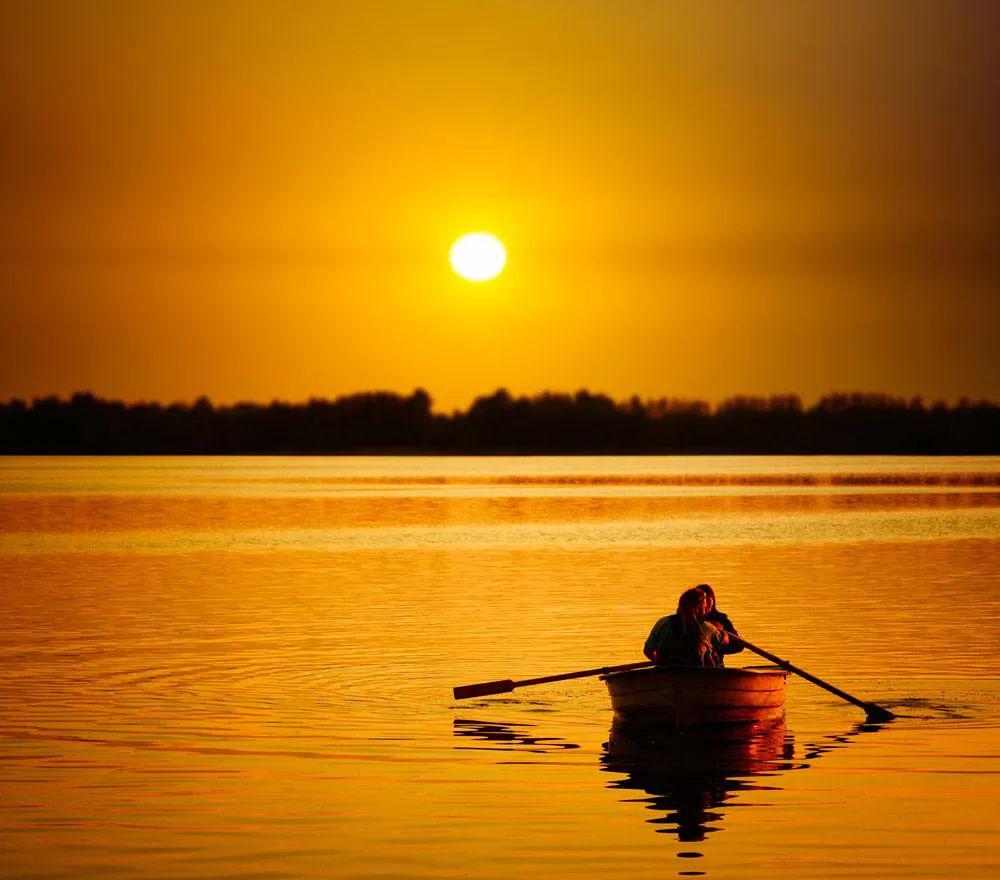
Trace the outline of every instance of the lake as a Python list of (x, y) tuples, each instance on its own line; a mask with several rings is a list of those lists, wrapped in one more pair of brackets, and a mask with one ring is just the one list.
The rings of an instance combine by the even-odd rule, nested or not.
[[(318, 458), (5, 458), (0, 467), (0, 876), (14, 878), (665, 878), (981, 877), (997, 869), (1000, 783), (1000, 458), (768, 458), (762, 457)], [(681, 590), (708, 581), (743, 636), (901, 717), (885, 726), (865, 724), (862, 712), (801, 680), (789, 680), (786, 719), (741, 739), (722, 734), (640, 737), (612, 726), (607, 692), (596, 677), (455, 703), (452, 686), (636, 661), (652, 622), (673, 610)], [(744, 652), (730, 666), (762, 662)]]

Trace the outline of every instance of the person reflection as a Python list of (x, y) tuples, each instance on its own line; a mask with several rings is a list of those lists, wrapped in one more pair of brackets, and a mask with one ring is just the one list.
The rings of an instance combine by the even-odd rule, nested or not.
[(646, 821), (666, 827), (657, 830), (661, 833), (675, 832), (681, 842), (702, 842), (707, 835), (720, 830), (726, 803), (742, 792), (770, 790), (774, 787), (746, 778), (767, 776), (790, 768), (794, 748), (783, 718), (765, 725), (736, 725), (725, 728), (686, 730), (632, 728), (619, 723), (613, 725), (602, 758), (602, 770), (624, 775), (608, 785), (613, 788), (643, 791), (651, 796), (645, 800), (648, 809), (661, 815)]
[[(880, 731), (885, 725), (861, 723), (842, 733), (828, 734), (798, 747), (783, 718), (761, 723), (693, 726), (688, 728), (638, 727), (615, 721), (600, 755), (600, 769), (617, 777), (606, 783), (608, 788), (643, 792), (650, 797), (624, 799), (646, 804), (647, 809), (657, 814), (647, 820), (660, 833), (676, 833), (679, 842), (699, 842), (722, 829), (726, 806), (763, 806), (739, 797), (746, 792), (780, 791), (780, 785), (764, 781), (794, 770), (804, 770), (831, 751), (848, 747), (855, 737)], [(543, 762), (550, 756), (582, 747), (559, 736), (543, 736), (535, 724), (481, 719), (453, 719), (456, 749), (530, 753)]]

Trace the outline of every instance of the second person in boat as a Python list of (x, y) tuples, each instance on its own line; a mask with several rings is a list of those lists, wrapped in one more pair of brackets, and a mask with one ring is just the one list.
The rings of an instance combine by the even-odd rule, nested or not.
[[(708, 610), (704, 619), (722, 630), (727, 634), (738, 635), (738, 634), (728, 615), (718, 610), (715, 593), (712, 587), (707, 584), (699, 584), (695, 589), (702, 591), (709, 600)], [(713, 649), (715, 656), (715, 666), (724, 667), (724, 655), (739, 653), (744, 650), (743, 644), (735, 639), (727, 639), (725, 644), (716, 645)]]

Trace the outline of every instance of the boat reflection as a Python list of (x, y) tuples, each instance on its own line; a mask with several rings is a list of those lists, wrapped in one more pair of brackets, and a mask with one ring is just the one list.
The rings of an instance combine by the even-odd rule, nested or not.
[(659, 815), (646, 821), (663, 827), (656, 830), (661, 833), (676, 833), (679, 842), (704, 841), (708, 835), (720, 831), (725, 809), (737, 806), (764, 806), (758, 799), (750, 803), (740, 796), (750, 792), (780, 791), (775, 779), (786, 772), (805, 769), (829, 751), (845, 747), (855, 736), (879, 730), (884, 724), (860, 723), (844, 733), (829, 735), (798, 747), (783, 718), (760, 724), (674, 728), (637, 728), (618, 723), (613, 724), (601, 760), (603, 770), (623, 776), (609, 783), (610, 788), (642, 791), (650, 797), (635, 799)]
[(744, 792), (774, 790), (775, 786), (757, 780), (796, 768), (794, 742), (782, 718), (767, 723), (681, 729), (632, 728), (621, 724), (614, 724), (600, 762), (605, 771), (624, 775), (608, 784), (611, 788), (643, 791), (651, 797), (638, 799), (659, 815), (646, 821), (664, 827), (656, 829), (662, 833), (676, 833), (680, 841), (695, 842), (718, 830), (726, 804)]
[[(860, 723), (845, 732), (821, 736), (817, 740), (798, 744), (783, 718), (759, 723), (678, 728), (637, 727), (614, 722), (599, 759), (601, 770), (617, 777), (606, 783), (612, 789), (640, 792), (647, 796), (628, 797), (625, 801), (641, 803), (654, 814), (646, 820), (660, 833), (675, 834), (679, 842), (700, 842), (721, 830), (726, 811), (735, 807), (766, 806), (759, 797), (745, 798), (746, 794), (782, 790), (777, 778), (788, 772), (806, 769), (828, 752), (846, 747), (856, 736), (881, 729), (884, 724)], [(455, 749), (476, 749), (544, 755), (581, 747), (560, 737), (540, 735), (535, 724), (468, 719), (455, 719), (454, 736), (480, 743), (455, 745)], [(700, 855), (690, 852), (680, 854), (687, 857)]]

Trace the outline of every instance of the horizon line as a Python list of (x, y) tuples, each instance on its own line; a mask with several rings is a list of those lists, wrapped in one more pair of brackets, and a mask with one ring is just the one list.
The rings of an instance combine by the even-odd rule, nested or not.
[(716, 400), (693, 396), (663, 394), (658, 396), (633, 393), (618, 397), (607, 392), (582, 387), (569, 391), (547, 388), (530, 392), (515, 392), (502, 385), (473, 396), (465, 407), (454, 406), (446, 410), (434, 410), (435, 396), (423, 386), (416, 386), (408, 391), (377, 388), (342, 392), (327, 396), (316, 394), (303, 399), (271, 398), (266, 400), (241, 398), (220, 402), (213, 401), (210, 395), (204, 393), (192, 398), (165, 400), (146, 398), (125, 399), (120, 397), (104, 396), (88, 389), (76, 390), (65, 395), (55, 392), (21, 397), (15, 396), (0, 400), (0, 407), (10, 407), (18, 404), (31, 408), (40, 403), (72, 404), (77, 399), (90, 400), (96, 403), (127, 406), (157, 406), (162, 408), (207, 406), (215, 410), (243, 407), (302, 406), (317, 404), (333, 404), (343, 400), (383, 396), (411, 399), (420, 396), (427, 396), (430, 408), (437, 414), (446, 415), (466, 412), (478, 401), (505, 395), (512, 401), (536, 401), (548, 398), (575, 399), (579, 398), (604, 399), (612, 402), (616, 407), (662, 403), (707, 408), (708, 412), (715, 412), (728, 405), (784, 402), (808, 411), (826, 400), (851, 398), (861, 404), (880, 402), (899, 406), (932, 408), (1000, 407), (998, 400), (964, 394), (949, 398), (941, 396), (930, 397), (920, 393), (906, 394), (880, 390), (831, 389), (808, 401), (799, 392), (781, 391), (762, 393), (737, 392)]

